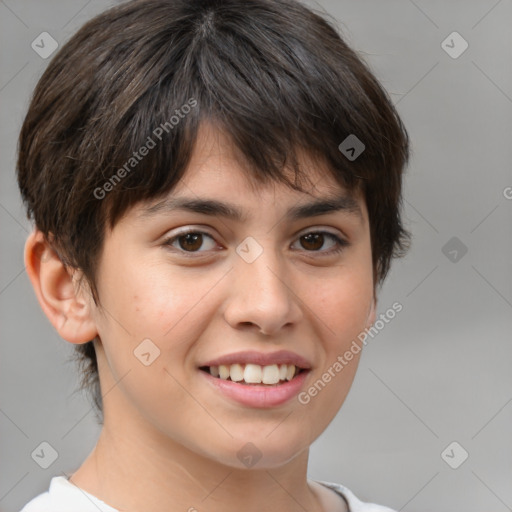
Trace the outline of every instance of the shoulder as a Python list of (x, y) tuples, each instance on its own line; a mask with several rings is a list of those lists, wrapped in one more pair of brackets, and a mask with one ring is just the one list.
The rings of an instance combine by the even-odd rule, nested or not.
[(20, 512), (69, 512), (70, 509), (74, 512), (118, 512), (117, 510), (109, 506), (94, 496), (82, 490), (70, 482), (63, 476), (52, 477), (50, 484), (49, 490), (36, 496), (23, 507)]
[(347, 503), (350, 512), (396, 512), (396, 511), (388, 507), (372, 503), (363, 502), (356, 497), (353, 492), (344, 486), (343, 485), (330, 482), (319, 481), (317, 482), (331, 489), (344, 498)]
[(51, 501), (49, 491), (40, 494), (32, 499), (22, 508), (20, 512), (43, 512), (51, 510)]

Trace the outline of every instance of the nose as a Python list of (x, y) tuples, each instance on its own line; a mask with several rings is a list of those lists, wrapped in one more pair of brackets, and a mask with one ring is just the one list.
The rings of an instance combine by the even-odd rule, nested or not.
[(232, 286), (227, 306), (224, 313), (226, 321), (235, 329), (251, 329), (266, 335), (276, 335), (286, 326), (291, 327), (299, 322), (302, 317), (301, 301), (293, 290), (293, 286), (285, 267), (270, 249), (265, 249), (261, 255), (250, 264), (240, 258), (235, 261), (235, 267), (232, 273)]

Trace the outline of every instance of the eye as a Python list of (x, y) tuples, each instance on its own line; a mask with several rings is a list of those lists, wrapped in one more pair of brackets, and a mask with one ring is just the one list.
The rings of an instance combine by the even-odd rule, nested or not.
[[(332, 233), (324, 231), (317, 231), (304, 234), (298, 240), (305, 249), (309, 252), (319, 252), (324, 255), (338, 254), (345, 249), (349, 244), (347, 241)], [(330, 240), (331, 242), (329, 246), (331, 250), (320, 250), (324, 245), (326, 240)]]
[[(213, 237), (209, 234), (205, 232), (191, 229), (177, 234), (165, 240), (163, 245), (172, 247), (182, 254), (186, 254), (201, 253), (218, 247)], [(339, 253), (350, 244), (347, 241), (332, 233), (324, 231), (316, 231), (307, 233), (299, 237), (297, 241), (301, 243), (302, 248), (309, 252), (316, 252), (322, 255), (330, 255)], [(329, 250), (321, 250), (325, 245), (327, 240), (331, 242), (328, 245)], [(205, 248), (205, 241), (209, 241)], [(206, 251), (199, 251), (202, 247)]]
[(178, 249), (178, 251), (187, 253), (204, 252), (198, 250), (203, 246), (205, 239), (211, 240), (210, 247), (206, 250), (215, 248), (216, 244), (213, 238), (208, 233), (195, 230), (187, 230), (165, 240), (164, 245), (170, 246)]

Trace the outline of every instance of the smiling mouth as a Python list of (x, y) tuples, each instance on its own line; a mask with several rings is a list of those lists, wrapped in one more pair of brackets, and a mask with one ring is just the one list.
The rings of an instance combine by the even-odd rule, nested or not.
[(199, 369), (211, 375), (212, 377), (220, 379), (248, 385), (261, 385), (274, 386), (283, 384), (291, 380), (299, 374), (307, 370), (298, 367), (292, 364), (276, 364), (264, 366), (253, 364), (230, 364), (232, 365), (208, 366), (199, 367)]

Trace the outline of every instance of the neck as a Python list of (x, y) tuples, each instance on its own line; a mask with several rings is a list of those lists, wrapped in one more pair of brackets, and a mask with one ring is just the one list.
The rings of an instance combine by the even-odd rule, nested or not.
[(105, 423), (96, 446), (79, 470), (72, 475), (71, 482), (118, 510), (134, 512), (189, 511), (230, 512), (272, 510), (283, 512), (321, 511), (320, 498), (307, 481), (308, 450), (304, 451), (286, 464), (277, 468), (257, 470), (251, 469), (242, 470), (221, 464), (189, 450), (185, 447), (156, 432), (144, 435), (132, 425), (125, 423), (112, 428), (105, 417)]

